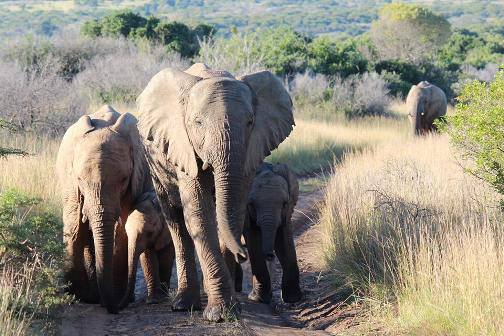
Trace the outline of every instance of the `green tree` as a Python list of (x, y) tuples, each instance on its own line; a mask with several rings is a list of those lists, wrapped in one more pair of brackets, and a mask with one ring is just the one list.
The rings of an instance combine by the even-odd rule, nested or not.
[(496, 75), (495, 80), (489, 84), (475, 81), (466, 85), (458, 98), (458, 102), (455, 114), (448, 117), (448, 127), (445, 128), (456, 145), (461, 148), (465, 156), (473, 160), (475, 165), (467, 169), (472, 173), (490, 183), (500, 193), (504, 195), (504, 78), (504, 66)]
[(281, 28), (267, 30), (261, 33), (259, 38), (259, 42), (256, 47), (258, 52), (264, 54), (264, 65), (278, 75), (290, 75), (305, 70), (307, 65), (308, 45), (310, 39), (303, 35), (287, 27), (279, 27)]
[(320, 37), (313, 40), (308, 46), (308, 68), (315, 73), (320, 73), (326, 75), (338, 75), (342, 77), (347, 77), (352, 74), (362, 74), (367, 70), (368, 62), (360, 52), (355, 41), (350, 39), (335, 41), (327, 37)]
[(436, 14), (430, 9), (417, 5), (397, 3), (392, 3), (384, 6), (379, 13), (379, 19), (373, 22), (370, 31), (370, 36), (382, 59), (398, 59), (418, 64), (431, 58), (440, 47), (447, 41), (451, 33), (450, 23), (443, 17)]

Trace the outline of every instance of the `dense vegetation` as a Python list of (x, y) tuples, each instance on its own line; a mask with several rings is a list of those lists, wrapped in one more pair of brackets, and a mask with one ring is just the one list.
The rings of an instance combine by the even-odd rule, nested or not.
[[(245, 4), (232, 1), (151, 1), (147, 2), (78, 0), (40, 3), (22, 2), (0, 2), (0, 30), (8, 28), (11, 37), (27, 30), (44, 34), (8, 39), (0, 48), (0, 116), (1, 156), (9, 154), (35, 154), (0, 160), (0, 328), (15, 330), (21, 335), (33, 324), (32, 317), (47, 326), (56, 307), (70, 299), (60, 295), (63, 284), (58, 280), (62, 254), (59, 192), (53, 176), (54, 161), (60, 137), (66, 128), (81, 115), (107, 102), (123, 111), (134, 109), (134, 101), (153, 74), (168, 66), (184, 69), (197, 60), (239, 75), (268, 68), (283, 79), (294, 101), (298, 127), (269, 159), (288, 163), (299, 174), (312, 173), (331, 166), (335, 159), (344, 161), (331, 181), (322, 216), (324, 228), (326, 265), (336, 283), (386, 307), (396, 307), (398, 319), (383, 315), (374, 317), (406, 334), (418, 332), (412, 307), (420, 307), (421, 324), (432, 324), (432, 334), (498, 334), (499, 311), (485, 319), (484, 309), (494, 310), (501, 303), (490, 294), (501, 292), (501, 273), (502, 255), (492, 248), (502, 246), (502, 232), (495, 230), (503, 215), (494, 205), (499, 198), (491, 189), (468, 177), (453, 162), (454, 153), (445, 139), (437, 137), (378, 147), (378, 143), (405, 142), (407, 120), (400, 102), (412, 85), (426, 79), (442, 88), (453, 102), (459, 102), (447, 130), (469, 160), (469, 170), (503, 192), (502, 120), (503, 72), (497, 72), (504, 59), (503, 9), (491, 2), (431, 4), (433, 8), (365, 1), (257, 1)], [(476, 291), (463, 276), (477, 276), (482, 269), (459, 261), (472, 258), (491, 271)], [(467, 285), (467, 296), (452, 286), (455, 280)], [(463, 310), (481, 292), (481, 299), (472, 311)], [(414, 232), (422, 234), (413, 237), (419, 245), (403, 239)], [(447, 259), (436, 249), (447, 245)], [(484, 261), (474, 249), (485, 247)], [(447, 315), (439, 316), (439, 307), (449, 307)], [(439, 281), (432, 292), (427, 286), (435, 279)], [(454, 315), (460, 329), (449, 323)], [(76, 27), (67, 24), (71, 21), (84, 22)], [(462, 249), (470, 243), (474, 250)], [(34, 271), (44, 275), (34, 279)], [(357, 216), (347, 215), (350, 208)], [(440, 159), (432, 163), (432, 154)]]
[[(282, 0), (268, 1), (264, 0), (250, 1), (214, 0), (199, 1), (179, 0), (152, 0), (148, 1), (114, 0), (73, 0), (36, 2), (25, 0), (0, 2), (0, 32), (9, 35), (22, 34), (28, 31), (47, 34), (51, 34), (68, 25), (102, 17), (117, 9), (130, 9), (145, 16), (155, 15), (164, 19), (180, 21), (194, 25), (203, 22), (214, 25), (224, 34), (230, 31), (233, 26), (241, 30), (261, 28), (272, 28), (285, 23), (300, 32), (316, 35), (358, 35), (367, 31), (372, 21), (376, 19), (379, 9), (391, 1), (383, 0), (376, 1), (356, 0), (347, 1), (335, 0)], [(488, 25), (493, 25), (504, 16), (504, 9), (498, 1), (434, 1), (429, 3), (436, 12), (446, 17), (455, 27), (488, 30)], [(426, 3), (418, 0), (406, 0), (410, 3)]]

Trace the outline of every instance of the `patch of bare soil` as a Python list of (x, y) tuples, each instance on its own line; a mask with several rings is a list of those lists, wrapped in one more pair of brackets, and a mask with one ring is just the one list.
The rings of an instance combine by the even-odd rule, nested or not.
[[(337, 332), (352, 322), (355, 312), (344, 301), (348, 294), (335, 291), (328, 276), (320, 271), (321, 256), (317, 255), (321, 241), (321, 236), (315, 224), (316, 206), (323, 196), (323, 190), (318, 190), (300, 194), (293, 220), (295, 229), (297, 253), (301, 275), (301, 286), (306, 295), (301, 302), (291, 305), (282, 303), (280, 295), (281, 268), (277, 260), (269, 266), (273, 274), (274, 297), (273, 303), (269, 305), (247, 301), (247, 295), (251, 288), (251, 277), (249, 263), (244, 265), (244, 275), (243, 292), (239, 296), (242, 306), (242, 320), (217, 323), (206, 322), (201, 317), (201, 312), (171, 312), (169, 301), (154, 305), (147, 305), (142, 302), (146, 291), (141, 272), (139, 271), (136, 292), (136, 302), (116, 315), (107, 314), (105, 310), (98, 305), (74, 304), (66, 309), (62, 320), (61, 335), (91, 336), (110, 335), (236, 335), (244, 336), (251, 335), (290, 335), (309, 336), (326, 335)], [(173, 279), (172, 288), (176, 288), (176, 279)]]

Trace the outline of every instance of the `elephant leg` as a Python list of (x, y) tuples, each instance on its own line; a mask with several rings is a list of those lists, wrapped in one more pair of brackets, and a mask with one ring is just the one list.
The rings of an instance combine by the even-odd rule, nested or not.
[(220, 321), (231, 315), (239, 315), (240, 306), (233, 294), (232, 283), (229, 271), (226, 265), (220, 249), (217, 228), (214, 201), (212, 194), (213, 181), (208, 173), (207, 175), (194, 179), (179, 176), (179, 189), (184, 211), (184, 217), (190, 234), (194, 242), (202, 270), (205, 283), (205, 288), (208, 298), (208, 303), (203, 313), (204, 318), (211, 321)]
[(236, 292), (242, 292), (243, 275), (243, 271), (241, 265), (241, 264), (235, 262), (235, 277), (234, 275), (235, 284), (234, 282)]
[(173, 244), (169, 244), (169, 245), (158, 251), (157, 250), (157, 254), (159, 265), (159, 273), (161, 285), (161, 289), (164, 293), (168, 293), (170, 287), (170, 283), (172, 272), (173, 265), (175, 258), (175, 252)]
[(254, 229), (249, 229), (245, 236), (250, 260), (253, 279), (253, 287), (251, 292), (249, 293), (248, 298), (252, 301), (266, 303), (270, 303), (272, 299), (272, 293), (270, 276), (265, 259), (262, 253), (261, 244), (261, 231)]
[(147, 298), (146, 302), (149, 304), (154, 303), (158, 303), (165, 297), (163, 292), (161, 290), (160, 278), (159, 273), (159, 263), (158, 259), (157, 254), (153, 249), (148, 249), (140, 255), (140, 260), (144, 275), (147, 287)]
[(124, 219), (121, 223), (117, 223), (115, 228), (114, 243), (113, 270), (114, 274), (113, 276), (115, 296), (118, 302), (121, 300), (126, 293), (127, 289), (128, 281), (128, 240), (124, 224), (126, 220)]
[[(94, 259), (90, 257), (90, 251), (94, 252), (88, 243), (93, 240), (90, 236), (90, 232), (88, 223), (81, 223), (81, 218), (79, 200), (77, 192), (70, 192), (64, 199), (63, 213), (65, 252), (66, 252), (64, 277), (66, 282), (69, 282), (68, 292), (75, 295), (78, 300), (89, 303), (98, 303), (100, 299), (99, 297), (96, 282), (93, 287), (93, 277)], [(90, 262), (91, 258), (92, 264)]]
[(282, 226), (277, 233), (275, 244), (275, 251), (282, 267), (282, 289), (281, 293), (283, 301), (287, 303), (293, 303), (301, 300), (302, 296), (299, 283), (299, 270), (292, 231), (289, 225)]

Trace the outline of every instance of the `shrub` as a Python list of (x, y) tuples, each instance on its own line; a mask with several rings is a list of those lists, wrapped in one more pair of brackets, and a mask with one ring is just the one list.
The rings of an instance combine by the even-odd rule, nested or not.
[(200, 24), (193, 29), (183, 23), (177, 22), (163, 22), (159, 19), (153, 16), (146, 18), (131, 11), (123, 11), (108, 15), (101, 19), (88, 21), (83, 24), (81, 28), (82, 34), (89, 37), (94, 38), (102, 36), (120, 37), (132, 39), (145, 39), (158, 44), (164, 44), (168, 52), (176, 52), (180, 54), (184, 57), (192, 57), (198, 53), (199, 47), (198, 40), (210, 37), (215, 33), (215, 28), (205, 24)]
[(310, 104), (310, 105), (324, 102), (330, 95), (330, 90), (329, 81), (326, 76), (319, 74), (314, 74), (307, 71), (303, 74), (297, 73), (289, 85), (289, 93), (297, 105)]
[(188, 66), (188, 62), (180, 58), (179, 54), (167, 54), (159, 47), (153, 47), (144, 52), (135, 47), (127, 51), (123, 50), (103, 56), (98, 56), (94, 58), (85, 65), (86, 69), (80, 73), (75, 79), (75, 84), (79, 92), (85, 95), (87, 104), (96, 106), (105, 103), (112, 103), (131, 104), (135, 102), (136, 98), (145, 87), (149, 80), (158, 72), (164, 68), (169, 67), (174, 67), (182, 70)]
[(390, 102), (389, 91), (387, 88), (387, 83), (377, 73), (366, 73), (361, 76), (352, 76), (346, 79), (336, 78), (333, 87), (332, 101), (336, 109), (344, 112), (349, 118), (357, 117), (361, 117), (369, 115), (387, 115), (386, 109)]
[(489, 84), (476, 81), (470, 83), (464, 87), (461, 94), (458, 98), (458, 102), (455, 114), (448, 117), (449, 127), (446, 128), (452, 140), (462, 151), (464, 156), (474, 160), (474, 166), (468, 167), (469, 171), (487, 181), (500, 193), (504, 195), (504, 153), (502, 147), (504, 140), (504, 68), (496, 74), (494, 81)]
[(305, 70), (307, 63), (307, 47), (310, 40), (305, 36), (287, 27), (266, 30), (260, 33), (259, 38), (259, 44), (255, 46), (259, 52), (263, 53), (265, 66), (279, 76), (292, 75)]
[(222, 69), (232, 72), (235, 76), (239, 76), (259, 71), (265, 69), (264, 60), (264, 52), (257, 48), (259, 41), (256, 33), (241, 34), (235, 33), (228, 38), (216, 38), (200, 40), (200, 46), (199, 55), (195, 61), (204, 63), (215, 69)]
[(85, 111), (80, 100), (67, 82), (57, 74), (58, 67), (46, 59), (46, 63), (39, 64), (37, 70), (25, 72), (17, 63), (0, 63), (0, 117), (8, 121), (17, 127), (24, 130), (42, 132), (49, 134), (57, 134), (63, 131), (74, 120)]
[(63, 286), (60, 282), (60, 272), (63, 260), (62, 224), (59, 217), (41, 205), (40, 200), (14, 190), (0, 192), (0, 327), (3, 333), (16, 335), (37, 327), (37, 333), (46, 334), (55, 329), (54, 319), (57, 308), (63, 304), (70, 302), (70, 298), (62, 294)]
[(362, 74), (367, 70), (368, 62), (360, 52), (355, 41), (351, 39), (336, 41), (331, 40), (326, 37), (320, 37), (313, 40), (308, 46), (308, 69), (314, 72), (330, 76), (338, 75), (345, 78), (352, 74)]

